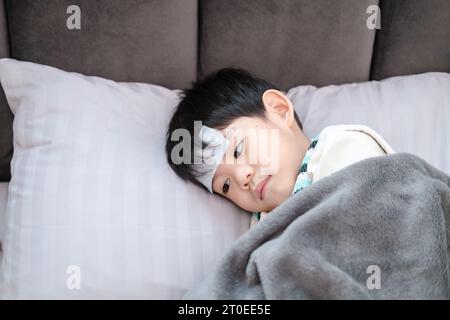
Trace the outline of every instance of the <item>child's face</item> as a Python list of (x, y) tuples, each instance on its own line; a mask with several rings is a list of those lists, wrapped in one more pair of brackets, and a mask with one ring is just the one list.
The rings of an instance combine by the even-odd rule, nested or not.
[(223, 160), (214, 175), (212, 183), (214, 192), (226, 197), (245, 210), (250, 211), (271, 211), (291, 195), (301, 162), (311, 141), (303, 133), (294, 118), (294, 111), (291, 101), (280, 91), (271, 89), (265, 92), (262, 99), (266, 109), (266, 120), (254, 117), (244, 117), (236, 119), (227, 127), (220, 131), (231, 141)]

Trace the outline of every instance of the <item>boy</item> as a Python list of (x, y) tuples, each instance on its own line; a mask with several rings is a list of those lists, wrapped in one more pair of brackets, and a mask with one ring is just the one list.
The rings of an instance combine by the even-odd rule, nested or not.
[[(183, 90), (184, 96), (171, 119), (167, 133), (166, 152), (168, 162), (178, 176), (199, 186), (230, 200), (243, 209), (253, 213), (251, 223), (253, 225), (289, 197), (317, 180), (346, 166), (369, 157), (393, 153), (392, 149), (373, 129), (360, 125), (346, 125), (328, 126), (311, 140), (303, 132), (303, 127), (290, 100), (283, 92), (267, 81), (260, 79), (241, 69), (224, 68), (209, 75), (202, 80), (194, 83), (192, 88)], [(187, 148), (179, 148), (179, 129), (186, 130), (194, 140), (194, 144), (189, 142)]]

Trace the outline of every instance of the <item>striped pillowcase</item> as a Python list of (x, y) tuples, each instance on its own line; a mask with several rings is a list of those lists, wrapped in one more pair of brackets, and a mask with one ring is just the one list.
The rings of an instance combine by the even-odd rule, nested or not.
[(0, 59), (0, 78), (10, 106), (14, 114), (14, 151), (7, 209), (7, 222), (4, 249), (2, 298), (15, 299), (39, 298), (78, 299), (170, 299), (179, 298), (208, 274), (225, 249), (238, 237), (248, 229), (249, 215), (224, 199), (210, 194), (191, 184), (185, 183), (174, 174), (166, 162), (164, 150), (165, 131), (171, 115), (178, 102), (178, 91), (143, 83), (121, 83), (97, 77), (62, 71), (52, 67), (9, 59)]

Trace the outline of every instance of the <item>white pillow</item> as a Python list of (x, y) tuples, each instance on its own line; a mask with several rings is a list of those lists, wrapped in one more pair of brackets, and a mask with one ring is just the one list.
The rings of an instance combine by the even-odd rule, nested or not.
[(423, 74), (393, 77), (379, 81), (374, 81), (337, 85), (331, 85), (319, 88), (312, 86), (300, 86), (289, 90), (286, 95), (291, 99), (301, 121), (306, 135), (312, 137), (319, 133), (325, 126), (339, 124), (361, 124), (369, 126), (376, 131), (388, 142), (395, 152), (408, 152), (418, 155), (446, 173), (450, 174), (450, 73), (429, 72)]
[(179, 99), (177, 91), (142, 83), (120, 83), (97, 77), (90, 77), (37, 64), (9, 59), (0, 59), (0, 78), (9, 104), (14, 114), (14, 151), (7, 209), (7, 224), (3, 270), (3, 298), (35, 298), (84, 299), (99, 298), (166, 299), (179, 298), (202, 279), (225, 250), (240, 235), (248, 229), (249, 215), (223, 198), (208, 193), (178, 178), (167, 164), (164, 149), (166, 128)]
[[(0, 254), (0, 265), (1, 263), (1, 259), (3, 255), (3, 249), (4, 239), (6, 220), (6, 203), (8, 195), (8, 187), (9, 183), (5, 182), (0, 182), (0, 249), (1, 247)], [(1, 271), (1, 264), (0, 266), (0, 273)]]

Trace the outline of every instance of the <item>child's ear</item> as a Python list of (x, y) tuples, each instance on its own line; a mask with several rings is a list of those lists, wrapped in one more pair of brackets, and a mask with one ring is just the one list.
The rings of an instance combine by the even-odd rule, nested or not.
[(294, 120), (294, 108), (289, 98), (284, 94), (280, 91), (275, 89), (267, 89), (262, 96), (262, 100), (269, 118), (274, 117), (280, 118), (285, 121), (287, 126), (292, 127)]

